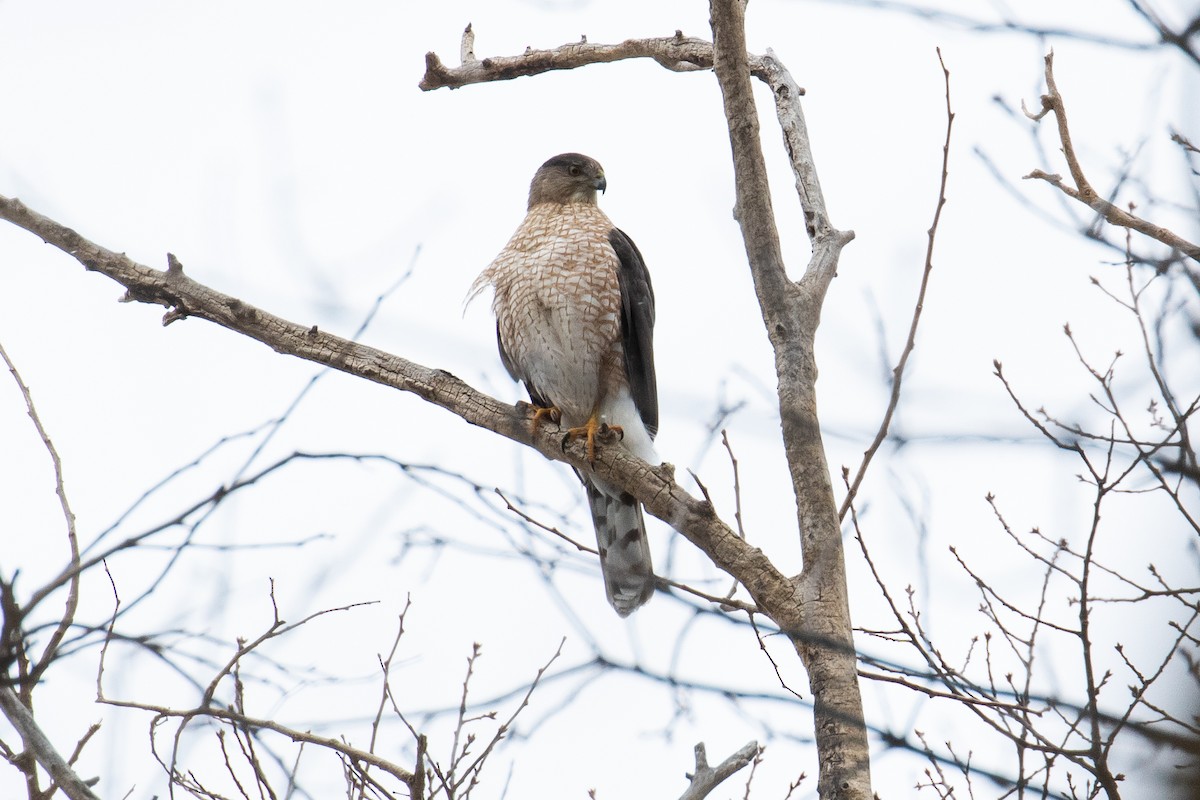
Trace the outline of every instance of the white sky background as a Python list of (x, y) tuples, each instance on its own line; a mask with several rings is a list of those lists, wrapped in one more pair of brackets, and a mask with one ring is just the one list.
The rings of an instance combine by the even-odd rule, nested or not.
[[(728, 139), (712, 74), (675, 75), (650, 62), (628, 62), (452, 91), (418, 91), (426, 50), (457, 64), (460, 32), (472, 21), (480, 58), (566, 43), (685, 33), (709, 38), (706, 4), (458, 2), (415, 5), (364, 1), (347, 3), (0, 2), (0, 191), (142, 263), (162, 267), (170, 250), (195, 279), (294, 321), (350, 336), (378, 296), (412, 265), (414, 274), (383, 306), (364, 342), (450, 373), (511, 402), (521, 395), (500, 366), (486, 300), (461, 313), (465, 290), (520, 222), (531, 172), (550, 155), (576, 149), (603, 162), (610, 182), (601, 206), (641, 247), (655, 280), (662, 457), (703, 477), (721, 513), (733, 520), (728, 460), (706, 431), (720, 401), (747, 404), (726, 423), (741, 465), (746, 530), (788, 572), (799, 571), (799, 552), (774, 403), (774, 377), (735, 222)], [(1044, 45), (1027, 37), (974, 35), (867, 8), (756, 0), (748, 8), (751, 49), (773, 48), (808, 93), (804, 105), (833, 224), (855, 230), (822, 314), (820, 395), (832, 469), (856, 465), (887, 401), (877, 319), (881, 314), (890, 362), (903, 343), (936, 196), (945, 119), (938, 44), (950, 69), (956, 117), (949, 194), (935, 257), (936, 268), (896, 430), (916, 442), (880, 456), (862, 493), (863, 523), (876, 558), (899, 593), (907, 582), (921, 590), (926, 622), (958, 654), (981, 628), (974, 588), (945, 552), (949, 544), (1019, 596), (1036, 597), (1037, 576), (1004, 538), (983, 498), (994, 491), (1014, 528), (1074, 538), (1087, 530), (1090, 499), (1069, 457), (979, 437), (1033, 438), (990, 373), (996, 357), (1027, 401), (1073, 419), (1087, 414), (1088, 383), (1060, 329), (1068, 320), (1098, 365), (1135, 346), (1134, 329), (1088, 281), (1094, 274), (1121, 286), (1113, 254), (1055, 230), (1009, 196), (972, 152), (981, 148), (1027, 199), (1054, 209), (1053, 188), (1018, 179), (1042, 164), (1010, 108), (1039, 102)], [(364, 600), (379, 604), (316, 621), (270, 651), (293, 668), (286, 695), (260, 686), (253, 712), (304, 728), (338, 720), (322, 730), (361, 742), (378, 693), (376, 653), (386, 652), (407, 593), (414, 602), (392, 682), (402, 707), (420, 709), (455, 704), (471, 642), (483, 643), (474, 696), (483, 699), (527, 681), (567, 635), (560, 668), (591, 657), (579, 616), (607, 656), (667, 672), (687, 613), (663, 596), (626, 622), (612, 614), (589, 562), (555, 572), (561, 603), (500, 533), (501, 512), (474, 517), (388, 467), (341, 463), (301, 464), (227, 504), (201, 532), (205, 544), (281, 542), (328, 534), (302, 549), (194, 552), (129, 627), (204, 630), (213, 642), (181, 645), (224, 662), (236, 636), (255, 636), (270, 624), (269, 577), (285, 619)], [(117, 302), (122, 290), (21, 230), (0, 224), (0, 340), (23, 373), (60, 455), (83, 542), (91, 541), (151, 485), (219, 440), (280, 415), (316, 369), (196, 319), (160, 327), (161, 308)], [(741, 715), (706, 695), (683, 698), (630, 677), (610, 674), (541, 689), (525, 714), (537, 734), (493, 763), (481, 796), (500, 797), (513, 756), (508, 797), (676, 797), (700, 739), (715, 762), (763, 731), (753, 707)], [(433, 463), (521, 496), (538, 517), (592, 540), (571, 473), (409, 397), (333, 373), (325, 377), (256, 464), (296, 451), (385, 453), (407, 463)], [(1146, 144), (1140, 175), (1179, 175), (1166, 127), (1197, 131), (1195, 83), (1171, 54), (1106, 48), (1066, 39), (1050, 41), (1081, 156), (1103, 186), (1122, 149)], [(50, 467), (14, 385), (0, 383), (0, 569), (28, 592), (64, 564), (65, 544)], [(93, 720), (105, 726), (80, 763), (108, 797), (163, 795), (165, 779), (144, 748), (148, 716), (94, 705), (93, 651), (58, 667), (37, 695), (39, 716), (66, 751)], [(776, 692), (775, 675), (748, 633), (705, 622), (678, 658), (679, 675)], [(1011, 754), (920, 698), (864, 686), (870, 720), (906, 733), (913, 725), (1001, 767)], [(1112, 506), (1114, 557), (1195, 577), (1181, 537), (1160, 530), (1147, 506)], [(230, 479), (254, 446), (236, 442), (137, 511), (124, 535), (165, 519)], [(1123, 2), (1009, 3), (1018, 18), (1150, 40)], [(768, 95), (760, 91), (763, 133), (789, 265), (799, 275), (808, 249)], [(196, 693), (144, 658), (109, 668), (109, 694), (184, 706)], [(755, 782), (773, 798), (803, 769), (815, 795), (813, 750), (776, 740)], [(652, 520), (658, 567), (680, 580), (709, 580), (687, 545)], [(855, 624), (885, 627), (877, 590), (848, 539)], [(886, 752), (874, 764), (878, 792), (906, 797), (923, 766), (917, 759)], [(156, 560), (149, 554), (110, 563), (124, 602), (134, 598)], [(401, 534), (415, 529), (504, 555), (400, 548)], [(1044, 691), (1077, 691), (1077, 661), (1051, 651)], [(111, 588), (99, 571), (84, 586), (94, 621), (111, 611)], [(381, 753), (409, 763), (409, 735), (395, 724)], [(803, 671), (779, 646), (785, 679), (808, 697)], [(1142, 409), (1142, 374), (1130, 358), (1131, 408)], [(806, 730), (806, 712), (771, 722), (782, 733)], [(14, 770), (2, 770), (0, 797), (23, 792)], [(1155, 218), (1187, 235), (1195, 229), (1162, 207)], [(1161, 630), (1124, 620), (1150, 648)], [(449, 746), (442, 723), (430, 726), (436, 756)], [(184, 754), (192, 758), (212, 737), (199, 732)], [(990, 4), (968, 3), (958, 10), (989, 18)], [(1179, 367), (1181, 389), (1196, 391), (1196, 377)]]

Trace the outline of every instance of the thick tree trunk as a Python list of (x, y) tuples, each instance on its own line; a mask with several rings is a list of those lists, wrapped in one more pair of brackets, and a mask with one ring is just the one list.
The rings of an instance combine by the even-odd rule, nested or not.
[[(814, 703), (814, 720), (819, 763), (818, 794), (825, 799), (868, 800), (872, 796), (868, 744), (858, 684), (839, 519), (826, 462), (816, 405), (814, 340), (824, 294), (836, 270), (837, 252), (850, 237), (829, 227), (814, 172), (796, 172), (813, 243), (813, 258), (798, 284), (788, 278), (782, 258), (761, 145), (744, 32), (744, 0), (713, 0), (710, 7), (714, 39), (714, 69), (721, 87), (729, 127), (736, 182), (736, 211), (767, 333), (774, 349), (783, 440), (795, 493), (804, 560), (803, 573), (795, 580), (796, 626), (775, 618), (790, 636), (808, 672)], [(800, 135), (804, 135), (802, 119), (797, 119)], [(774, 86), (777, 95), (788, 87)]]

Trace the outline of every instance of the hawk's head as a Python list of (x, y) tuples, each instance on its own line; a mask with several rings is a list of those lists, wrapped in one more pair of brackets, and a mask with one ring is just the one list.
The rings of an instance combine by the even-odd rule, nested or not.
[(538, 169), (531, 183), (529, 201), (530, 207), (540, 203), (596, 203), (596, 190), (603, 192), (607, 186), (604, 171), (600, 164), (592, 158), (576, 153), (566, 153), (551, 158)]

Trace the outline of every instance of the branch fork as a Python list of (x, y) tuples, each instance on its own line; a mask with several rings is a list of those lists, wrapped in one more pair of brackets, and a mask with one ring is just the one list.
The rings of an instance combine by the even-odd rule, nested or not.
[(1053, 72), (1053, 51), (1044, 57), (1047, 92), (1040, 97), (1041, 107), (1037, 112), (1031, 112), (1022, 102), (1022, 110), (1031, 121), (1039, 122), (1049, 114), (1054, 114), (1062, 150), (1074, 185), (1069, 185), (1060, 175), (1036, 169), (1025, 175), (1024, 179), (1041, 180), (1051, 184), (1068, 196), (1089, 207), (1110, 224), (1139, 232), (1166, 245), (1200, 263), (1200, 246), (1187, 240), (1170, 230), (1141, 218), (1110, 202), (1096, 191), (1085, 176), (1074, 148), (1067, 120), (1065, 104), (1056, 84)]

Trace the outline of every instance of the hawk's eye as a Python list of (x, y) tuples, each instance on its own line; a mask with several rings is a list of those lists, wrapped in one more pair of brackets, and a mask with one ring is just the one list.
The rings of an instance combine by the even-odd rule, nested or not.
[(574, 177), (580, 175), (581, 170), (579, 166), (575, 165), (570, 165), (568, 169), (569, 175)]

